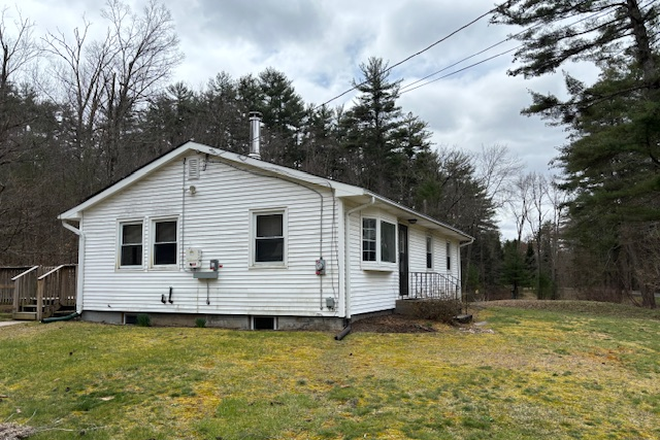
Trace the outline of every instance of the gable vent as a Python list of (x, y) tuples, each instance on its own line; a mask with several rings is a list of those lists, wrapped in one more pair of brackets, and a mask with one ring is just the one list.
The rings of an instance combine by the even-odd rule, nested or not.
[(188, 160), (188, 179), (191, 180), (195, 180), (199, 179), (200, 173), (199, 159), (195, 158), (193, 158)]

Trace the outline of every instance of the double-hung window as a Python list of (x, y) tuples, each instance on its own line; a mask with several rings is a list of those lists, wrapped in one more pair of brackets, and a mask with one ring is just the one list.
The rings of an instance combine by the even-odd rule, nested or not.
[(392, 263), (396, 263), (396, 225), (385, 221), (380, 220), (380, 250), (381, 262)]
[(162, 220), (153, 222), (154, 228), (153, 257), (153, 266), (161, 266), (176, 265), (177, 263), (178, 248), (177, 243), (177, 220)]
[(451, 270), (451, 244), (452, 243), (448, 242), (446, 244), (446, 270), (449, 271)]
[(140, 267), (143, 263), (143, 226), (142, 222), (134, 222), (130, 223), (120, 223), (120, 267)]
[(253, 257), (252, 255), (253, 265), (264, 266), (284, 266), (286, 255), (285, 220), (285, 214), (282, 210), (275, 212), (258, 212), (253, 214)]
[(426, 268), (429, 269), (433, 269), (433, 241), (431, 236), (427, 236), (426, 239)]
[(377, 261), (377, 220), (373, 218), (363, 218), (362, 232), (363, 246), (362, 253), (363, 251), (363, 261)]
[(381, 269), (391, 270), (396, 261), (396, 255), (397, 251), (396, 246), (396, 224), (376, 218), (366, 217), (362, 217), (362, 255), (363, 267), (376, 270)]

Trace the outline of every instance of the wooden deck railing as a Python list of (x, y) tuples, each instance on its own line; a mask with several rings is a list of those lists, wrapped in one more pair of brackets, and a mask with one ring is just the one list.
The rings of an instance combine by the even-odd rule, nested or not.
[(58, 310), (63, 307), (75, 307), (76, 303), (76, 265), (61, 265), (44, 274), (37, 279), (37, 320), (51, 316)]
[(5, 306), (12, 306), (14, 298), (14, 285), (13, 278), (30, 268), (29, 266), (22, 266), (18, 267), (0, 267), (0, 305)]
[(13, 308), (14, 314), (22, 311), (24, 307), (35, 302), (36, 302), (37, 280), (39, 274), (40, 266), (34, 266), (11, 279), (14, 283)]
[(13, 304), (13, 315), (15, 319), (34, 319), (39, 320), (53, 315), (59, 309), (76, 307), (76, 265), (62, 265), (57, 267), (34, 266), (11, 279), (14, 283)]
[(460, 299), (460, 283), (459, 279), (449, 274), (443, 274), (435, 272), (410, 272), (410, 285), (408, 299), (414, 299), (431, 298), (438, 299)]

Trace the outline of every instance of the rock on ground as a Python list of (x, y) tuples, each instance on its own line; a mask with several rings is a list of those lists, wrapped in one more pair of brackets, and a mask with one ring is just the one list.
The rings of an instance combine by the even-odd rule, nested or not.
[(0, 440), (18, 440), (25, 439), (36, 432), (34, 428), (28, 426), (11, 423), (0, 423)]

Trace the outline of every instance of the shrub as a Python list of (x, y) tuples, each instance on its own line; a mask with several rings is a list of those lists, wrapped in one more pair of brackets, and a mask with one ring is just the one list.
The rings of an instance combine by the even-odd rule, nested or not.
[(459, 315), (462, 310), (462, 303), (458, 300), (426, 299), (425, 300), (413, 301), (410, 305), (409, 312), (414, 318), (431, 320), (446, 323), (452, 323), (454, 316)]
[(137, 325), (143, 327), (150, 327), (151, 325), (151, 319), (149, 315), (147, 314), (138, 314), (137, 317)]
[(195, 326), (198, 328), (202, 328), (206, 327), (206, 323), (207, 323), (206, 319), (202, 318), (197, 318), (195, 321)]

